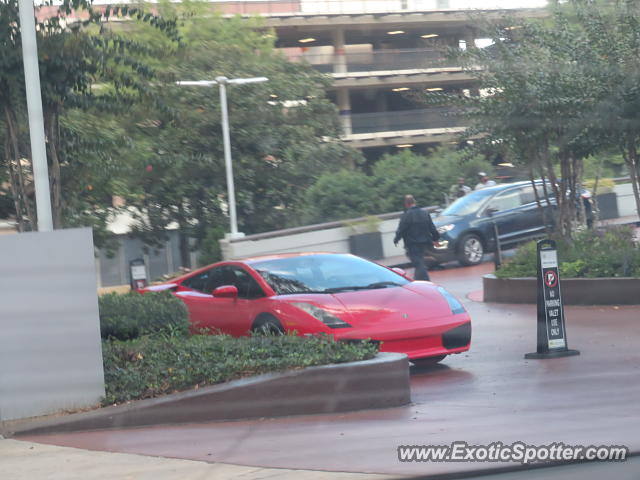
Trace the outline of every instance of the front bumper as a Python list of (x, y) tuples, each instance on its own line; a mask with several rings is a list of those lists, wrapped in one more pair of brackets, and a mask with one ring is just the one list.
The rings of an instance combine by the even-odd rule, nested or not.
[(435, 244), (433, 247), (429, 248), (427, 252), (427, 256), (433, 258), (440, 263), (456, 259), (455, 248), (452, 241), (447, 239), (442, 239), (437, 247)]
[(430, 325), (424, 325), (422, 321), (420, 326), (407, 325), (392, 330), (369, 332), (363, 329), (355, 329), (355, 331), (334, 333), (334, 339), (348, 341), (368, 339), (379, 343), (381, 352), (389, 352), (404, 353), (411, 359), (421, 358), (459, 353), (469, 350), (471, 338), (471, 323), (467, 312), (438, 321), (430, 322)]

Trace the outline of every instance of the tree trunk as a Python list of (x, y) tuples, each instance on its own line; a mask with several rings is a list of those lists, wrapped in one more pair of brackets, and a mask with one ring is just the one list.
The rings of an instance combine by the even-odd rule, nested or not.
[(62, 209), (61, 186), (61, 174), (60, 163), (57, 149), (59, 138), (58, 133), (59, 115), (56, 107), (52, 107), (48, 112), (45, 112), (45, 130), (47, 137), (47, 146), (49, 162), (50, 163), (49, 174), (53, 228), (58, 229), (62, 228)]
[(191, 263), (189, 243), (189, 238), (187, 234), (186, 235), (187, 227), (186, 222), (184, 222), (185, 214), (183, 206), (181, 202), (178, 206), (179, 216), (180, 214), (180, 219), (178, 223), (179, 227), (179, 248), (181, 260), (181, 266), (187, 268), (191, 268)]
[(22, 212), (22, 204), (20, 200), (20, 196), (17, 176), (14, 170), (14, 155), (11, 154), (10, 142), (5, 142), (4, 146), (5, 158), (10, 179), (10, 188), (14, 203), (14, 207), (16, 214), (16, 218), (17, 228), (19, 232), (24, 232), (26, 227)]
[(19, 225), (19, 231), (33, 230), (37, 223), (35, 212), (27, 195), (25, 178), (21, 162), (21, 158), (18, 140), (18, 134), (17, 121), (14, 113), (7, 104), (4, 109), (6, 128), (7, 126), (7, 136), (9, 141), (8, 150), (5, 146), (5, 152), (9, 152), (8, 164), (12, 186), (17, 215), (21, 222)]

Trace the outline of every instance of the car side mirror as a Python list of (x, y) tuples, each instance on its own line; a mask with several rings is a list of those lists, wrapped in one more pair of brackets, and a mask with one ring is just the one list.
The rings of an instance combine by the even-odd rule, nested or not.
[(238, 290), (236, 286), (230, 285), (224, 285), (226, 286), (221, 286), (213, 290), (212, 295), (219, 298), (237, 298), (238, 294)]
[(490, 217), (492, 217), (494, 213), (498, 212), (498, 209), (494, 207), (490, 207), (485, 210), (485, 214)]

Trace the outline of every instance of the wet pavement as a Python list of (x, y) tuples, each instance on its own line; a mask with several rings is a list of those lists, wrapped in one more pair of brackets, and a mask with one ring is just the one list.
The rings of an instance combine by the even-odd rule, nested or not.
[(626, 445), (633, 451), (640, 452), (640, 352), (637, 342), (640, 337), (640, 310), (639, 306), (565, 307), (569, 347), (581, 350), (581, 356), (544, 360), (525, 360), (522, 355), (535, 349), (536, 309), (534, 305), (512, 305), (486, 304), (471, 300), (481, 288), (481, 275), (493, 271), (493, 264), (487, 263), (474, 267), (431, 271), (433, 281), (446, 287), (463, 301), (473, 320), (473, 340), (470, 352), (449, 357), (442, 364), (428, 369), (411, 371), (412, 404), (406, 407), (353, 413), (105, 431), (71, 434), (26, 436), (22, 439), (48, 444), (111, 452), (116, 452), (264, 467), (405, 475), (428, 475), (498, 468), (514, 464), (474, 463), (409, 463), (397, 461), (398, 445), (445, 445), (457, 440), (477, 444), (524, 442), (537, 445), (563, 442), (568, 445)]

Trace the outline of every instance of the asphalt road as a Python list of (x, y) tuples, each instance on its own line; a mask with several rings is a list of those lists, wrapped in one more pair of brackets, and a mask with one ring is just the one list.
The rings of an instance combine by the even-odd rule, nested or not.
[[(478, 445), (500, 441), (505, 444), (521, 441), (535, 446), (559, 441), (567, 445), (626, 445), (633, 451), (640, 451), (640, 354), (637, 341), (640, 336), (640, 316), (638, 307), (565, 307), (569, 347), (581, 350), (581, 356), (546, 360), (525, 360), (522, 355), (535, 349), (536, 306), (485, 304), (470, 300), (467, 295), (481, 289), (481, 275), (493, 269), (491, 262), (469, 268), (451, 268), (432, 272), (432, 279), (462, 299), (473, 320), (473, 343), (470, 352), (446, 358), (442, 365), (425, 370), (413, 370), (411, 380), (413, 405), (398, 408), (341, 414), (188, 425), (25, 437), (32, 441), (97, 450), (266, 467), (407, 475), (434, 475), (483, 471), (514, 464), (474, 463), (414, 463), (397, 461), (398, 445), (446, 445), (458, 440)], [(555, 468), (551, 477), (541, 470), (501, 478), (523, 480), (543, 478), (603, 478), (604, 472), (592, 477), (591, 472), (615, 471), (615, 479), (639, 478), (638, 461), (622, 464), (604, 464)]]

